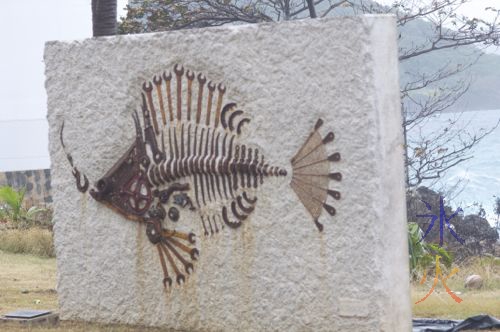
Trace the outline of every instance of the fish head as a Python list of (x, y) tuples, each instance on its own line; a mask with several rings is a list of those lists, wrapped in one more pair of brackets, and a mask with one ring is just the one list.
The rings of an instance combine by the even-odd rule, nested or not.
[(153, 194), (153, 188), (146, 175), (146, 170), (149, 163), (149, 159), (147, 155), (142, 152), (144, 145), (139, 145), (136, 140), (113, 166), (108, 171), (105, 175), (96, 182), (95, 188), (90, 190), (90, 194), (95, 200), (100, 202), (129, 219), (136, 220), (144, 216), (149, 209), (154, 199)]

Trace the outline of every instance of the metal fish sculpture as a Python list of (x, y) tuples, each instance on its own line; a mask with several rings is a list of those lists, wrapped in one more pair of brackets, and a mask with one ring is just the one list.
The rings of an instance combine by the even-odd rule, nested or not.
[[(178, 284), (185, 283), (185, 275), (193, 272), (193, 262), (198, 259), (199, 253), (195, 246), (195, 234), (181, 232), (174, 229), (180, 217), (180, 208), (197, 212), (205, 237), (218, 233), (226, 226), (232, 229), (238, 229), (253, 212), (258, 201), (258, 188), (267, 177), (287, 177), (286, 169), (268, 165), (258, 148), (248, 146), (240, 141), (240, 133), (251, 120), (233, 102), (223, 103), (226, 88), (222, 83), (214, 84), (204, 76), (175, 64), (173, 70), (175, 77), (169, 72), (164, 72), (143, 83), (140, 104), (141, 120), (137, 110), (132, 113), (135, 129), (135, 139), (125, 153), (95, 185), (89, 192), (92, 197), (130, 220), (145, 224), (147, 237), (157, 250), (164, 276), (163, 283), (166, 288), (172, 286), (173, 276)], [(341, 160), (339, 152), (327, 156), (326, 145), (335, 139), (332, 131), (323, 138), (318, 132), (324, 121), (319, 119), (303, 145), (291, 160), (293, 173), (290, 185), (312, 217), (319, 231), (323, 231), (323, 225), (318, 221), (323, 209), (333, 216), (336, 210), (326, 202), (329, 195), (336, 200), (340, 199), (340, 193), (329, 188), (331, 180), (341, 181), (341, 173), (330, 173), (330, 163)], [(63, 141), (64, 121), (60, 131), (61, 144), (72, 168), (78, 191), (85, 193), (89, 188), (88, 178), (80, 173)]]

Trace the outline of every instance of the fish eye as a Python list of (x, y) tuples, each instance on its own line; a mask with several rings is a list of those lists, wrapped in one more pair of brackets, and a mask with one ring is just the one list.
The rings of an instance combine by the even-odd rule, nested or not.
[(176, 222), (179, 220), (179, 210), (175, 207), (170, 207), (168, 211), (168, 216), (171, 221)]
[(187, 201), (187, 195), (184, 193), (180, 194), (174, 195), (174, 204), (179, 205), (179, 206), (184, 207), (188, 204)]

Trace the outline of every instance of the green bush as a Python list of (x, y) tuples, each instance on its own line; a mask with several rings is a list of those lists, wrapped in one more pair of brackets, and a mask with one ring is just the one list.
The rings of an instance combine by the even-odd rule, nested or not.
[(53, 241), (52, 232), (46, 229), (34, 228), (27, 229), (11, 229), (0, 231), (0, 250), (15, 253), (21, 253), (30, 254), (43, 257), (55, 257), (54, 246)]
[[(41, 223), (37, 219), (37, 215), (48, 212), (48, 209), (35, 206), (28, 207), (24, 205), (25, 189), (17, 190), (9, 186), (0, 187), (0, 221), (9, 222), (14, 226), (24, 228), (39, 224)], [(48, 216), (52, 217), (49, 213)]]
[(416, 280), (420, 275), (435, 265), (435, 258), (437, 254), (442, 258), (441, 262), (448, 268), (450, 268), (453, 260), (453, 255), (443, 248), (436, 244), (426, 242), (422, 239), (423, 233), (417, 223), (411, 222), (408, 225), (409, 258), (410, 272), (412, 280)]

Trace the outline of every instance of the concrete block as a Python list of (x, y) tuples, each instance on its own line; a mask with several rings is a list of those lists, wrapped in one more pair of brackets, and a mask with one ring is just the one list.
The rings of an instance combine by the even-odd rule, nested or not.
[[(54, 205), (55, 239), (58, 269), (58, 289), (61, 318), (111, 323), (140, 324), (190, 330), (229, 331), (402, 331), (409, 330), (411, 321), (401, 119), (398, 82), (397, 35), (394, 16), (365, 16), (330, 19), (304, 20), (274, 24), (246, 25), (64, 42), (47, 42), (45, 52)], [(197, 177), (206, 182), (204, 193), (194, 193), (194, 187), (201, 189), (192, 176), (176, 179), (191, 186), (187, 192), (196, 210), (164, 203), (167, 212), (175, 206), (181, 214), (177, 223), (166, 217), (162, 227), (179, 232), (196, 234), (196, 244), (177, 239), (200, 253), (189, 276), (177, 260), (178, 273), (164, 257), (173, 286), (163, 288), (164, 273), (157, 248), (148, 239), (145, 222), (132, 221), (77, 189), (59, 137), (64, 121), (64, 143), (76, 166), (94, 185), (137, 140), (132, 114), (138, 110), (140, 133), (148, 126), (142, 115), (143, 93), (151, 124), (154, 107), (159, 129), (156, 139), (160, 148), (163, 134), (166, 156), (175, 152), (173, 135), (180, 141), (208, 140), (207, 155), (211, 155), (211, 140), (217, 140), (214, 148), (221, 153), (222, 138), (235, 136), (235, 144), (258, 150), (268, 163), (278, 167), (277, 176), (267, 176), (254, 188), (239, 182), (235, 197), (247, 190), (250, 198), (257, 197), (253, 212), (243, 213), (238, 204), (235, 212), (249, 215), (237, 228), (231, 207), (232, 198), (225, 199), (207, 175)], [(340, 153), (341, 160), (303, 168), (321, 176), (301, 186), (325, 186), (340, 193), (340, 200), (305, 188), (300, 196), (290, 184), (302, 168), (290, 161), (305, 143), (319, 118), (324, 122), (312, 139), (325, 138), (331, 130), (336, 138), (310, 154), (316, 158)], [(219, 86), (214, 87), (209, 125), (203, 124), (210, 99), (208, 85), (203, 86), (201, 124), (195, 124), (198, 90), (197, 77), (192, 84), (191, 122), (187, 121), (188, 69), (225, 88), (222, 105), (218, 105)], [(234, 131), (215, 124), (218, 111), (230, 102), (238, 104), (225, 115), (234, 114)], [(181, 121), (171, 121), (165, 79), (172, 72), (171, 91), (172, 117), (177, 120), (177, 91), (181, 92)], [(162, 182), (161, 169), (174, 172), (174, 168), (159, 162), (158, 171), (147, 169), (144, 176), (150, 182)], [(158, 95), (154, 83), (150, 102), (146, 89), (165, 72)], [(176, 63), (185, 69), (179, 85), (174, 69)], [(214, 199), (197, 205), (211, 188)], [(337, 211), (333, 217), (323, 207), (324, 200)], [(341, 173), (341, 182), (323, 176), (328, 173)], [(159, 95), (162, 99), (167, 124), (163, 127)], [(235, 134), (236, 127), (245, 116), (251, 121), (241, 124), (241, 135)], [(181, 286), (175, 282), (180, 272), (187, 278)], [(221, 212), (225, 206), (231, 222), (224, 222)], [(146, 155), (153, 161), (153, 146), (147, 145)], [(168, 238), (169, 242), (191, 263), (191, 259)], [(169, 188), (170, 182), (158, 187)]]

